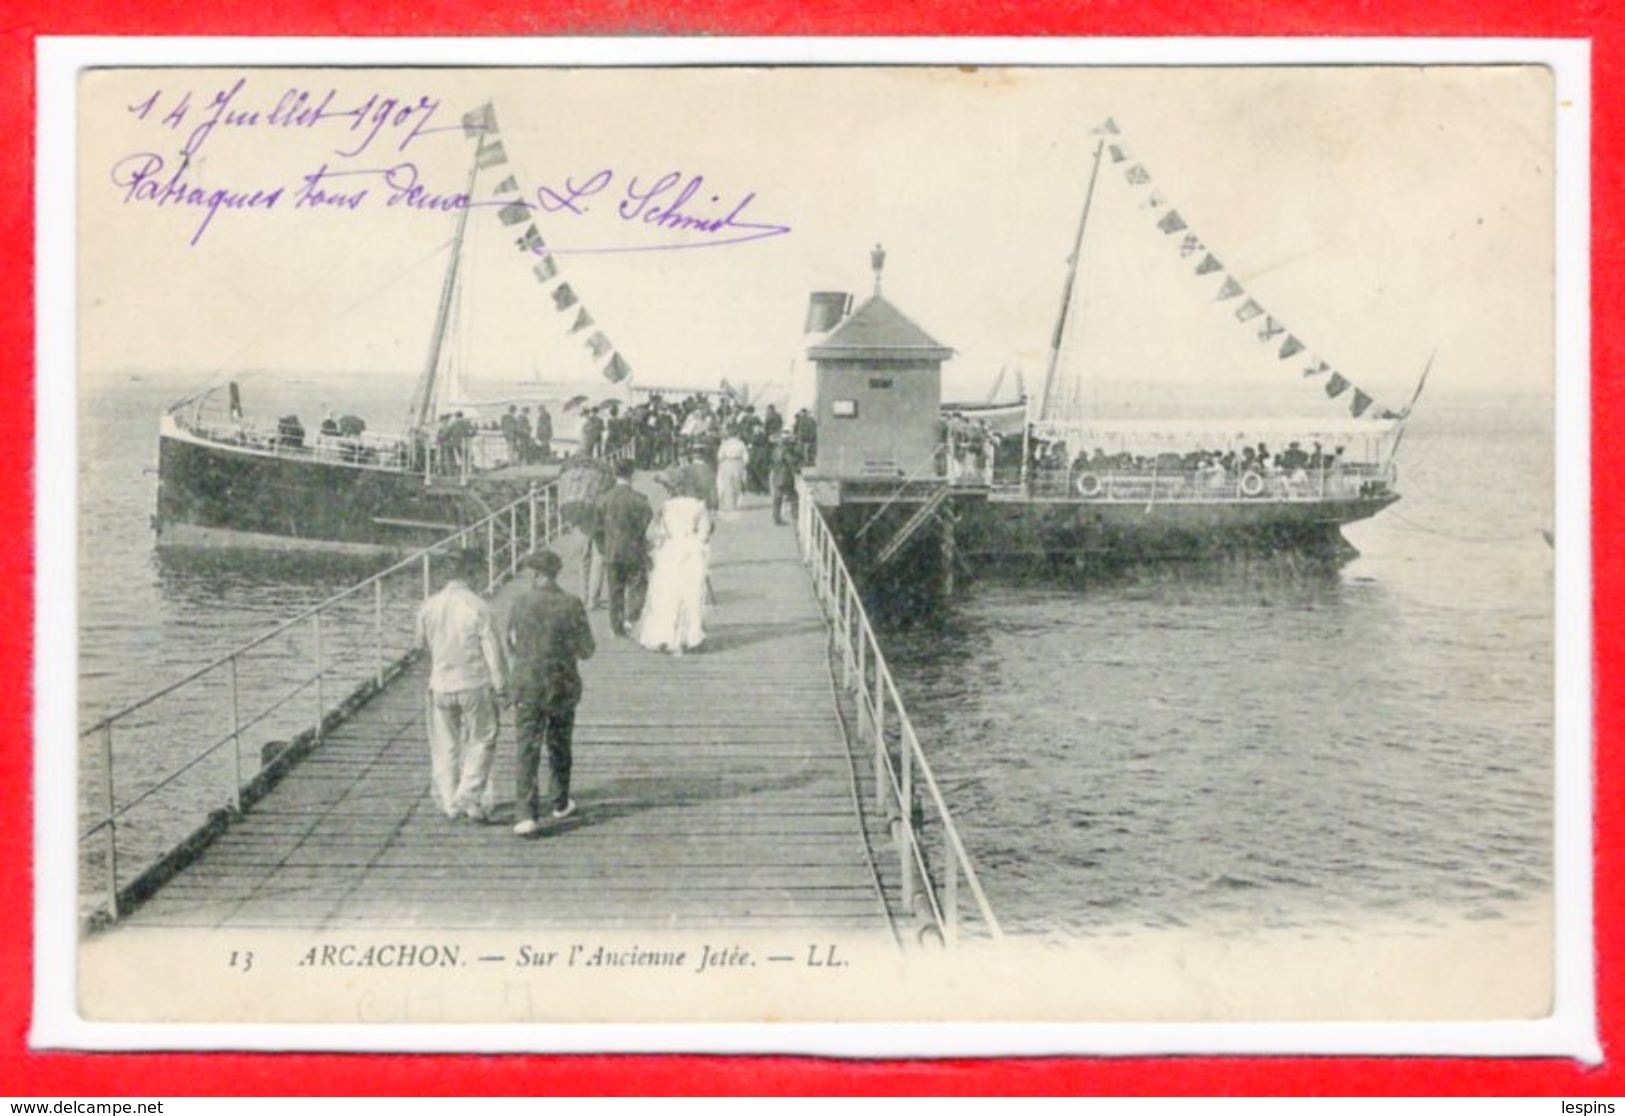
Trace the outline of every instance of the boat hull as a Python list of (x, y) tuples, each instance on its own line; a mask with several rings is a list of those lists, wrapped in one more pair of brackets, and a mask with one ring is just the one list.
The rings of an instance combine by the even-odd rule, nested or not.
[(432, 543), (476, 517), (472, 497), (428, 489), (421, 476), (389, 470), (275, 456), (166, 432), (160, 433), (159, 486), (155, 524), (159, 547), (182, 549), (250, 548), (360, 554), (397, 552)]
[(1294, 551), (1330, 557), (1353, 558), (1358, 552), (1342, 537), (1341, 526), (1371, 517), (1399, 498), (1391, 492), (1350, 499), (1171, 501), (1152, 503), (993, 498), (968, 506), (955, 532), (959, 556), (972, 565), (996, 564), (1016, 560), (1127, 563)]

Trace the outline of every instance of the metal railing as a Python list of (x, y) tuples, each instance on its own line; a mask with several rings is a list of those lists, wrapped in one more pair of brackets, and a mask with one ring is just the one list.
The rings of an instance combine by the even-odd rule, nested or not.
[(1221, 470), (1095, 469), (1083, 466), (1071, 468), (1035, 468), (1028, 473), (1027, 492), (1033, 497), (1102, 502), (1186, 502), (1193, 503), (1352, 500), (1375, 494), (1375, 489), (1392, 487), (1392, 472), (1379, 466), (1340, 465), (1334, 468), (1229, 472)]
[[(183, 677), (103, 717), (80, 733), (80, 756), (97, 753), (104, 782), (91, 824), (80, 832), (81, 872), (99, 836), (101, 882), (90, 912), (113, 920), (174, 872), (174, 859), (197, 847), (268, 790), (282, 772), (321, 743), (331, 728), (416, 660), (415, 623), (418, 608), (434, 589), (433, 559), (450, 551), (477, 550), (485, 556), (485, 592), (492, 592), (517, 571), (519, 560), (565, 530), (557, 482), (539, 487), (446, 538), (333, 595)], [(137, 768), (154, 753), (153, 745), (205, 717), (214, 717), (218, 732), (195, 753), (165, 770), (132, 773), (142, 786), (120, 797), (115, 737), (130, 741), (121, 759)], [(139, 811), (146, 864), (121, 874), (121, 830)], [(244, 746), (249, 746), (255, 771), (245, 777)]]
[[(873, 750), (876, 807), (888, 817), (901, 875), (901, 907), (911, 911), (922, 899), (928, 930), (935, 929), (946, 947), (958, 944), (963, 923), (959, 888), (963, 880), (986, 932), (995, 939), (1003, 935), (903, 703), (855, 584), (834, 535), (803, 485), (798, 508), (798, 533), (803, 561), (809, 566), (816, 595), (830, 626), (840, 658), (840, 681), (852, 694), (861, 746)], [(914, 810), (920, 792), (933, 811), (940, 838), (940, 880), (934, 880)]]

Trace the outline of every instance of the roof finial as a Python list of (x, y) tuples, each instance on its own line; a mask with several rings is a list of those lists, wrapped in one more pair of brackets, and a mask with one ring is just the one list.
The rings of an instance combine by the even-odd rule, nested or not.
[(878, 242), (871, 252), (871, 264), (875, 279), (875, 295), (879, 295), (881, 291), (881, 282), (886, 253), (882, 245)]

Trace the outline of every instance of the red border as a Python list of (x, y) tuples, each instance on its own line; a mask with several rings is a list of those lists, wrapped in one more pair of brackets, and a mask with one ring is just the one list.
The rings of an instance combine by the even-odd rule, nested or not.
[[(1106, 0), (1061, 2), (1035, 11), (971, 0), (846, 0), (812, 9), (795, 0), (669, 0), (655, 12), (569, 1), (542, 14), (445, 0), (311, 0), (293, 7), (220, 0), (205, 6), (127, 0), (21, 0), (0, 5), (0, 134), (13, 137), (10, 158), (0, 161), (0, 236), (9, 260), (0, 270), (0, 350), (13, 358), (0, 375), (0, 403), (14, 460), (30, 460), (33, 441), (33, 174), (35, 36), (48, 34), (465, 35), (569, 33), (969, 35), (1398, 35), (1563, 37), (1593, 39), (1593, 422), (1599, 441), (1625, 413), (1625, 387), (1617, 372), (1625, 333), (1618, 314), (1625, 273), (1625, 234), (1620, 215), (1625, 131), (1613, 114), (1625, 74), (1625, 7), (1540, 0), (1416, 0), (1379, 7), (1338, 0), (1306, 0), (1270, 7), (1253, 0)], [(779, 1057), (38, 1054), (26, 1048), (32, 990), (31, 702), (12, 699), (0, 707), (0, 1017), (0, 1094), (67, 1095), (368, 1094), (937, 1093), (1585, 1095), (1625, 1093), (1625, 1075), (1614, 1060), (1595, 1070), (1558, 1060), (1300, 1058), (1058, 1059), (863, 1063)], [(1625, 837), (1624, 757), (1609, 746), (1625, 723), (1622, 641), (1607, 625), (1625, 596), (1625, 558), (1604, 544), (1595, 550), (1598, 975), (1605, 1050), (1625, 1024), (1625, 877), (1610, 844)], [(19, 588), (32, 583), (31, 487), (16, 473), (0, 490), (0, 520), (15, 525), (0, 543), (0, 584), (15, 586), (0, 637), (0, 667), (13, 695), (31, 693), (32, 599)], [(1622, 475), (1600, 440), (1593, 470), (1594, 537), (1605, 544), (1621, 526)]]

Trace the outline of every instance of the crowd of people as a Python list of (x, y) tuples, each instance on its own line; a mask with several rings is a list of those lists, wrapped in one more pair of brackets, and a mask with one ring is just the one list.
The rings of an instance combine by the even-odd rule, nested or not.
[(1344, 447), (1328, 448), (1316, 440), (1308, 450), (1298, 441), (1291, 441), (1284, 449), (1272, 451), (1266, 442), (1220, 450), (1200, 448), (1181, 453), (1137, 454), (1124, 451), (1109, 453), (1099, 446), (1072, 454), (1064, 437), (1044, 437), (1030, 430), (1033, 482), (1037, 487), (1070, 490), (1092, 479), (1160, 477), (1171, 483), (1186, 482), (1198, 489), (1220, 489), (1234, 484), (1263, 486), (1293, 491), (1307, 488), (1315, 478), (1340, 471), (1346, 464)]
[(972, 418), (956, 411), (949, 411), (940, 418), (938, 424), (939, 457), (943, 464), (943, 473), (951, 480), (970, 480), (991, 484), (1019, 479), (1020, 444), (1006, 445), (1006, 439), (983, 419)]
[(816, 421), (804, 407), (788, 420), (770, 403), (759, 414), (756, 406), (729, 395), (713, 396), (695, 392), (674, 402), (657, 393), (626, 407), (614, 399), (585, 408), (581, 430), (582, 451), (591, 458), (608, 458), (626, 450), (639, 469), (664, 469), (690, 459), (697, 452), (715, 466), (723, 459), (723, 445), (732, 438), (743, 446), (743, 491), (768, 493), (773, 448), (787, 432), (794, 440), (804, 461), (811, 464), (816, 454)]
[[(429, 746), (431, 795), (436, 806), (449, 820), (493, 821), (496, 806), (492, 775), (502, 705), (512, 705), (517, 745), (517, 777), (513, 831), (519, 837), (538, 836), (547, 822), (561, 822), (577, 813), (570, 792), (575, 711), (584, 691), (579, 664), (597, 650), (588, 611), (606, 610), (609, 635), (678, 658), (706, 643), (705, 613), (714, 600), (710, 576), (710, 543), (719, 523), (737, 516), (738, 494), (710, 459), (703, 441), (687, 444), (685, 461), (671, 465), (655, 477), (668, 493), (658, 508), (632, 484), (637, 467), (632, 456), (577, 460), (561, 483), (568, 519), (584, 536), (581, 598), (559, 587), (563, 562), (553, 551), (536, 551), (519, 564), (532, 575), (499, 612), (473, 590), (485, 561), (477, 551), (458, 555), (443, 588), (425, 601), (417, 616), (417, 642), (430, 652)], [(775, 522), (788, 500), (792, 519), (796, 511), (795, 474), (801, 463), (800, 443), (792, 431), (780, 429), (769, 458)], [(542, 757), (548, 767), (543, 789)]]

